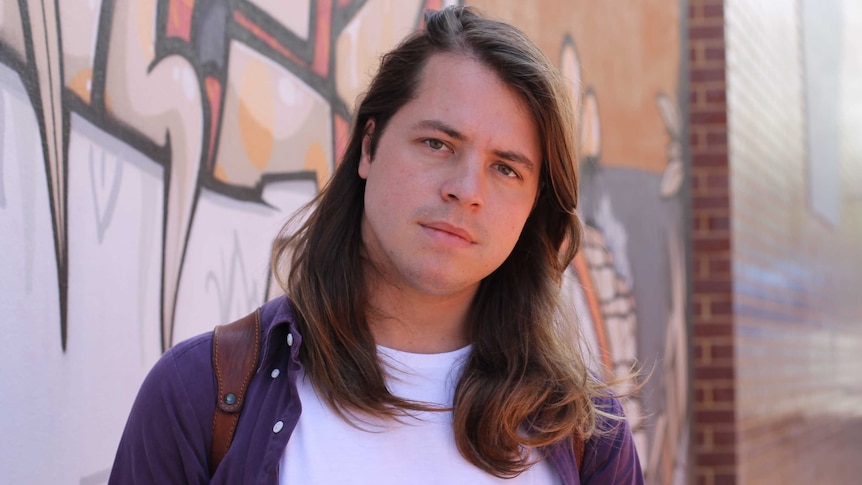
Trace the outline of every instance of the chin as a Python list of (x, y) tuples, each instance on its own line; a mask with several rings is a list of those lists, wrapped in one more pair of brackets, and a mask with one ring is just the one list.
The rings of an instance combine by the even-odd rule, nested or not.
[(453, 279), (450, 273), (444, 274), (435, 271), (435, 274), (426, 274), (418, 278), (413, 279), (412, 286), (420, 292), (433, 296), (447, 296), (461, 294), (467, 292), (474, 293), (478, 288), (481, 279)]

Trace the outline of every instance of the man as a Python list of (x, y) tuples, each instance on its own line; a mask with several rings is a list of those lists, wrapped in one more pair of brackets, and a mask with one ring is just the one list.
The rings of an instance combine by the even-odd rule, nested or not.
[(629, 429), (607, 387), (591, 376), (578, 352), (577, 331), (559, 305), (561, 276), (579, 246), (580, 226), (575, 211), (577, 196), (572, 119), (560, 77), (548, 60), (518, 29), (479, 17), (471, 8), (455, 7), (427, 15), (425, 27), (382, 58), (380, 69), (360, 104), (344, 159), (297, 231), (288, 223), (273, 250), (273, 270), (287, 296), (268, 302), (260, 310), (263, 358), (248, 388), (234, 440), (219, 467), (210, 478), (208, 458), (216, 397), (211, 333), (183, 342), (167, 352), (144, 382), (124, 433), (111, 477), (112, 483), (470, 483), (642, 483), (642, 476)]

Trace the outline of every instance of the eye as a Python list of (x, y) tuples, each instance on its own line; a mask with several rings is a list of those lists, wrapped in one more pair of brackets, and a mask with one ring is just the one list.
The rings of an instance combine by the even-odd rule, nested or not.
[(511, 167), (505, 164), (497, 164), (496, 169), (502, 174), (507, 177), (515, 178), (519, 178), (519, 174)]
[(435, 139), (431, 138), (433, 139), (428, 139), (424, 140), (426, 144), (430, 148), (434, 150), (441, 150), (445, 148), (446, 146), (441, 140)]

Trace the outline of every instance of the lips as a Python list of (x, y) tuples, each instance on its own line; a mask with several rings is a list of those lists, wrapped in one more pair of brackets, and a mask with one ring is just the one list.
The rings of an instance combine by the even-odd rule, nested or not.
[(421, 225), (426, 228), (441, 232), (453, 236), (457, 237), (471, 244), (475, 243), (474, 237), (466, 230), (457, 226), (442, 221), (438, 222), (421, 223)]

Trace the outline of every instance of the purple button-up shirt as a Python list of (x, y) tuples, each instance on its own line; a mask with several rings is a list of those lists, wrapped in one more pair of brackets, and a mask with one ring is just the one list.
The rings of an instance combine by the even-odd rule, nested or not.
[[(109, 484), (278, 484), (279, 463), (302, 409), (297, 393), (296, 378), (302, 367), (297, 355), (303, 339), (297, 331), (290, 303), (285, 297), (280, 297), (261, 306), (262, 349), (260, 366), (248, 387), (243, 410), (230, 449), (213, 477), (209, 475), (209, 456), (217, 388), (212, 365), (212, 332), (192, 338), (173, 347), (160, 358), (143, 383), (132, 409), (117, 452)], [(609, 433), (592, 438), (586, 442), (583, 469), (579, 474), (571, 446), (561, 443), (549, 446), (544, 452), (564, 484), (642, 484), (643, 477), (628, 424), (622, 421)], [(616, 415), (622, 412), (618, 400), (606, 399), (597, 404)]]

